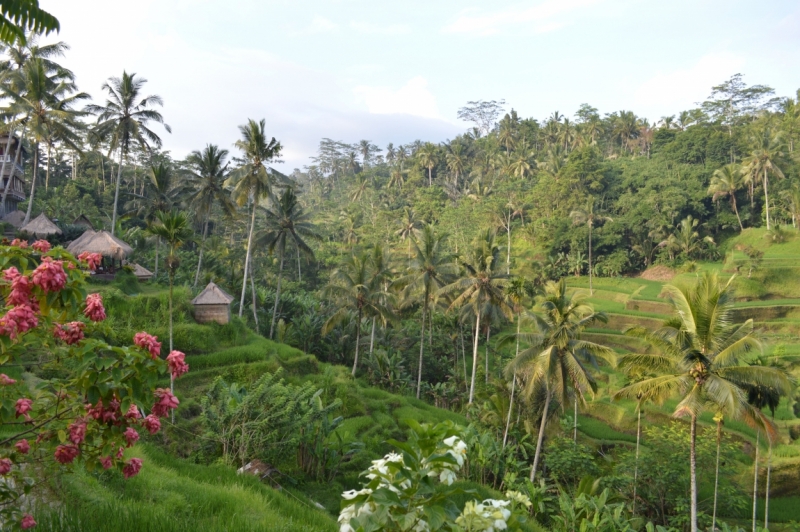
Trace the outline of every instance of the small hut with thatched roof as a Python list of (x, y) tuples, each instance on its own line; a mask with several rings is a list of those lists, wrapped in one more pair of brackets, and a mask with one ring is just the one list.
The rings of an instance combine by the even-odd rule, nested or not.
[(197, 322), (201, 323), (216, 322), (220, 324), (227, 324), (230, 320), (230, 304), (235, 298), (227, 293), (214, 283), (210, 282), (202, 292), (191, 301), (194, 307), (194, 317)]
[(72, 225), (84, 227), (88, 229), (94, 230), (94, 226), (91, 222), (85, 215), (81, 214), (72, 222)]
[(148, 270), (137, 263), (129, 264), (132, 269), (134, 274), (140, 282), (147, 281), (153, 278), (153, 273)]
[(25, 216), (24, 212), (16, 210), (3, 217), (1, 221), (7, 223), (11, 225), (16, 229), (20, 228), (23, 224)]
[(57, 234), (62, 234), (62, 232), (43, 212), (40, 215), (26, 224), (19, 228), (19, 232), (27, 233), (36, 237), (41, 238)]
[(90, 229), (69, 245), (67, 250), (75, 256), (83, 252), (98, 253), (104, 257), (118, 260), (122, 260), (133, 252), (133, 248), (107, 231), (102, 230), (96, 232)]

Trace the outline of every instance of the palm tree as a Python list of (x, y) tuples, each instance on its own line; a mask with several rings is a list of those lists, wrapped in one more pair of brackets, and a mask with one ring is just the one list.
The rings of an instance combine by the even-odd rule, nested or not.
[(744, 162), (745, 170), (754, 182), (761, 181), (764, 187), (767, 230), (771, 228), (769, 209), (768, 186), (769, 172), (782, 179), (784, 175), (778, 165), (784, 156), (784, 145), (782, 132), (774, 134), (768, 129), (764, 129), (761, 133), (752, 137), (751, 142), (753, 148), (750, 155)]
[(119, 166), (115, 189), (111, 228), (112, 236), (116, 228), (117, 212), (122, 168), (133, 144), (149, 152), (151, 145), (160, 149), (162, 143), (161, 138), (147, 126), (151, 122), (161, 123), (167, 132), (171, 133), (171, 128), (165, 123), (161, 114), (152, 108), (154, 105), (163, 106), (163, 99), (157, 95), (142, 96), (142, 90), (147, 80), (133, 73), (129, 74), (124, 70), (121, 77), (112, 77), (100, 87), (109, 94), (104, 106), (88, 105), (86, 111), (97, 114), (96, 132), (100, 138), (109, 139), (109, 153), (119, 151)]
[(457, 272), (453, 256), (445, 250), (444, 245), (448, 235), (444, 233), (438, 233), (432, 224), (427, 224), (417, 233), (416, 238), (412, 241), (414, 250), (406, 276), (398, 280), (398, 284), (405, 287), (405, 300), (410, 301), (414, 295), (422, 295), (422, 319), (420, 329), (420, 351), (418, 367), (417, 390), (417, 398), (420, 398), (422, 368), (423, 362), (425, 322), (428, 313), (430, 300), (437, 290), (448, 282), (449, 278)]
[(595, 207), (595, 200), (590, 200), (585, 209), (577, 209), (569, 213), (574, 225), (585, 224), (588, 228), (588, 261), (589, 281), (590, 295), (593, 295), (592, 273), (593, 275), (592, 260), (592, 240), (593, 226), (597, 223), (603, 223), (609, 221), (613, 221), (613, 219), (604, 215), (600, 209)]
[(754, 427), (771, 430), (767, 419), (755, 408), (748, 404), (744, 386), (756, 384), (770, 386), (780, 390), (789, 390), (789, 382), (784, 373), (774, 368), (754, 366), (747, 363), (747, 355), (760, 349), (760, 344), (754, 335), (752, 319), (740, 324), (733, 323), (733, 301), (732, 278), (722, 285), (716, 273), (705, 272), (694, 286), (680, 288), (669, 284), (664, 289), (675, 311), (674, 317), (666, 321), (662, 328), (652, 333), (640, 328), (632, 329), (629, 333), (643, 339), (657, 351), (652, 354), (628, 354), (622, 360), (622, 366), (628, 369), (643, 369), (658, 375), (629, 385), (615, 394), (615, 398), (635, 398), (662, 402), (669, 397), (678, 394), (684, 396), (673, 415), (690, 417), (690, 435), (691, 531), (697, 532), (696, 420), (704, 408), (710, 407), (730, 418), (742, 417)]
[(716, 170), (712, 176), (708, 192), (712, 197), (712, 201), (716, 201), (721, 197), (729, 196), (731, 202), (732, 208), (736, 215), (740, 227), (740, 231), (743, 231), (743, 226), (738, 211), (735, 195), (738, 190), (743, 185), (743, 178), (741, 166), (734, 164), (729, 164), (717, 170)]
[(798, 228), (800, 220), (800, 184), (794, 182), (789, 189), (783, 190), (780, 195), (785, 199), (789, 211), (792, 217), (792, 224), (794, 228)]
[(422, 166), (428, 169), (429, 183), (429, 187), (432, 186), (432, 170), (437, 162), (436, 146), (429, 142), (416, 151), (416, 156)]
[(243, 206), (249, 202), (251, 206), (251, 219), (248, 237), (242, 289), (239, 308), (239, 318), (242, 315), (247, 284), (248, 266), (250, 261), (252, 240), (254, 232), (256, 208), (260, 200), (271, 196), (275, 185), (280, 176), (274, 169), (267, 168), (266, 164), (279, 156), (282, 149), (281, 143), (273, 137), (269, 141), (265, 131), (265, 119), (258, 122), (249, 118), (247, 124), (238, 126), (242, 138), (234, 144), (243, 152), (244, 162), (240, 167), (233, 171), (225, 182), (225, 186), (233, 186), (232, 198), (239, 206)]
[(391, 171), (388, 186), (390, 188), (397, 186), (398, 188), (402, 189), (405, 181), (405, 176), (407, 171), (402, 169), (402, 166), (399, 165), (394, 167)]
[[(473, 346), (473, 364), (468, 404), (473, 404), (476, 380), (478, 340), (480, 335), (482, 317), (491, 323), (490, 319), (500, 313), (510, 319), (514, 314), (503, 296), (508, 276), (500, 270), (500, 255), (499, 248), (495, 243), (495, 233), (488, 229), (484, 234), (480, 235), (475, 244), (470, 263), (465, 263), (462, 277), (439, 291), (443, 294), (458, 294), (451, 302), (449, 309), (460, 308), (462, 319), (471, 314), (475, 317), (475, 336)], [(488, 355), (485, 359), (488, 379)]]
[(408, 250), (409, 258), (411, 258), (411, 244), (413, 237), (419, 226), (420, 222), (415, 217), (414, 211), (408, 207), (404, 207), (404, 215), (402, 219), (398, 221), (399, 229), (394, 234), (400, 237), (401, 241), (408, 241)]
[(596, 321), (607, 321), (604, 314), (594, 312), (592, 307), (584, 302), (587, 293), (579, 291), (568, 295), (565, 278), (557, 282), (550, 282), (546, 285), (544, 298), (539, 307), (539, 312), (533, 315), (537, 333), (522, 333), (520, 339), (530, 346), (524, 350), (509, 364), (509, 370), (525, 374), (527, 382), (525, 393), (530, 399), (537, 390), (544, 390), (544, 408), (529, 480), (534, 481), (541, 454), (541, 449), (551, 401), (556, 399), (562, 407), (568, 403), (570, 387), (581, 402), (585, 402), (584, 395), (589, 390), (596, 391), (596, 383), (582, 361), (590, 356), (613, 360), (613, 351), (607, 347), (583, 340), (581, 336), (582, 330)]
[(212, 144), (207, 144), (202, 151), (194, 151), (186, 158), (187, 168), (187, 175), (191, 181), (195, 191), (189, 196), (189, 202), (193, 207), (198, 218), (202, 220), (203, 230), (196, 273), (193, 284), (194, 288), (198, 283), (211, 213), (215, 205), (219, 205), (227, 216), (233, 216), (236, 206), (223, 186), (226, 178), (228, 150), (222, 149)]
[(355, 352), (352, 376), (355, 376), (358, 365), (361, 334), (361, 323), (365, 313), (373, 313), (389, 319), (390, 313), (382, 301), (381, 294), (373, 290), (374, 286), (370, 282), (371, 276), (371, 257), (367, 254), (362, 252), (348, 256), (338, 268), (332, 273), (330, 282), (323, 291), (336, 302), (339, 309), (327, 319), (322, 329), (322, 334), (327, 335), (333, 328), (347, 317), (351, 311), (356, 310), (356, 329)]
[[(516, 277), (509, 280), (505, 288), (505, 297), (516, 316), (517, 326), (517, 332), (515, 338), (515, 360), (519, 354), (522, 312), (523, 314), (525, 301), (534, 294), (529, 282), (523, 277)], [(516, 372), (513, 372), (511, 393), (503, 439), (503, 449), (506, 445), (514, 402), (514, 397), (517, 378)]]
[(267, 246), (269, 253), (274, 253), (276, 249), (279, 257), (279, 270), (269, 338), (273, 338), (281, 290), (282, 273), (284, 264), (287, 240), (292, 240), (298, 251), (298, 274), (300, 270), (300, 252), (313, 260), (314, 254), (303, 238), (321, 239), (320, 235), (316, 232), (316, 228), (310, 220), (310, 215), (304, 212), (292, 188), (287, 188), (278, 200), (265, 210), (267, 226), (264, 232), (256, 240), (257, 247)]
[(2, 7), (2, 13), (0, 17), (0, 41), (7, 44), (25, 43), (28, 36), (27, 32), (39, 33), (47, 35), (53, 31), (60, 31), (60, 23), (53, 15), (39, 7), (38, 0), (16, 0), (18, 1), (5, 2)]
[(449, 150), (445, 157), (448, 169), (453, 173), (453, 181), (457, 184), (460, 176), (464, 173), (466, 164), (466, 155), (464, 152), (463, 145), (459, 143), (455, 142), (449, 145)]

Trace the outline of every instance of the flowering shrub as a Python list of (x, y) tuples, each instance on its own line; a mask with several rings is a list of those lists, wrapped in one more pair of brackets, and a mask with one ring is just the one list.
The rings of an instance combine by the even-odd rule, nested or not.
[(338, 520), (341, 532), (404, 531), (424, 532), (435, 530), (490, 532), (512, 528), (525, 521), (530, 502), (526, 496), (518, 492), (506, 492), (507, 500), (469, 501), (461, 512), (453, 501), (453, 495), (468, 492), (453, 485), (467, 457), (467, 448), (456, 426), (449, 422), (434, 425), (422, 424), (409, 420), (410, 436), (407, 442), (389, 441), (399, 452), (393, 452), (376, 461), (362, 475), (369, 481), (362, 489), (343, 492), (342, 508)]
[(155, 389), (156, 381), (170, 370), (173, 375), (181, 375), (189, 369), (181, 353), (168, 362), (159, 358), (152, 342), (137, 341), (133, 346), (112, 346), (91, 336), (106, 316), (101, 295), (86, 294), (85, 269), (95, 268), (101, 258), (92, 254), (82, 255), (80, 262), (61, 248), (51, 249), (47, 243), (37, 242), (30, 248), (18, 241), (16, 245), (0, 247), (0, 368), (27, 365), (41, 368), (58, 377), (38, 382), (36, 388), (0, 372), (0, 422), (16, 434), (0, 438), (0, 522), (22, 529), (36, 527), (35, 518), (20, 507), (20, 499), (34, 484), (33, 476), (42, 471), (41, 465), (48, 461), (70, 467), (80, 464), (88, 468), (119, 469), (126, 478), (136, 475), (143, 465), (139, 458), (124, 461), (124, 448), (136, 443), (140, 436), (139, 428), (153, 435), (161, 429), (160, 417), (166, 417), (180, 402), (169, 390)]

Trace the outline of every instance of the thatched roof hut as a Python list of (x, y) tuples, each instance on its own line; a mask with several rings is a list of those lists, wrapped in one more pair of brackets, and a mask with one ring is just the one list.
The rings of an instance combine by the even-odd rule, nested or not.
[(88, 229), (94, 230), (94, 226), (91, 222), (85, 215), (81, 214), (72, 222), (72, 225), (81, 226), (85, 227)]
[(19, 228), (20, 232), (25, 232), (40, 238), (56, 234), (62, 234), (62, 232), (43, 212), (40, 215), (26, 224)]
[(1, 221), (9, 224), (18, 229), (22, 226), (25, 218), (25, 213), (19, 210), (16, 210), (9, 213), (3, 217)]
[(204, 323), (213, 321), (222, 324), (228, 323), (230, 319), (230, 304), (235, 298), (227, 293), (214, 283), (210, 282), (202, 292), (192, 300), (195, 320), (200, 323)]
[(83, 252), (98, 253), (105, 257), (121, 260), (133, 252), (133, 248), (123, 241), (104, 230), (98, 231), (87, 230), (83, 235), (74, 241), (68, 246), (67, 250), (75, 256)]
[(149, 280), (153, 277), (153, 273), (148, 270), (140, 265), (136, 263), (129, 265), (132, 267), (134, 275), (136, 276), (139, 281), (145, 281)]

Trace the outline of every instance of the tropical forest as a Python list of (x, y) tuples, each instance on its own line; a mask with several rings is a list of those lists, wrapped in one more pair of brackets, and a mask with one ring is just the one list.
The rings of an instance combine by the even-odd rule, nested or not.
[(694, 107), (652, 121), (631, 110), (598, 109), (589, 103), (537, 117), (523, 116), (504, 100), (466, 100), (457, 117), (470, 126), (451, 138), (382, 143), (356, 138), (322, 138), (307, 164), (290, 172), (278, 164), (291, 145), (260, 115), (230, 117), (224, 145), (208, 142), (179, 157), (164, 147), (171, 133), (170, 101), (156, 94), (147, 75), (110, 64), (100, 98), (90, 96), (70, 67), (69, 43), (59, 40), (59, 15), (31, 0), (2, 1), (0, 80), (0, 271), (0, 529), (47, 531), (442, 531), (663, 532), (800, 530), (800, 92), (784, 94), (739, 72), (719, 80)]

